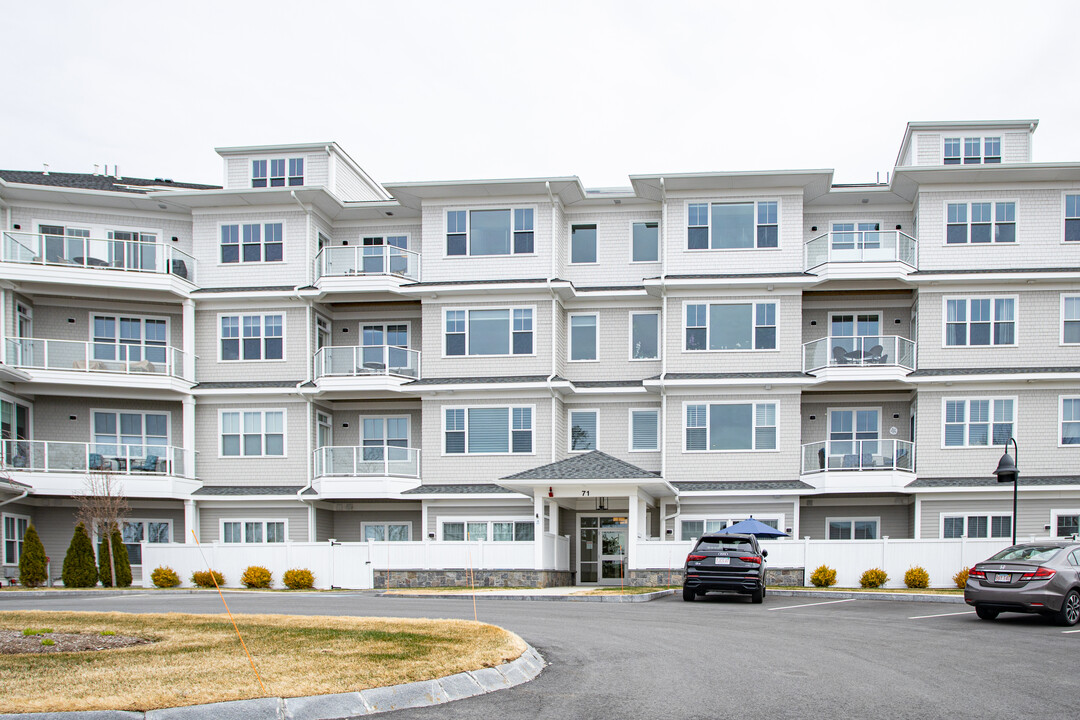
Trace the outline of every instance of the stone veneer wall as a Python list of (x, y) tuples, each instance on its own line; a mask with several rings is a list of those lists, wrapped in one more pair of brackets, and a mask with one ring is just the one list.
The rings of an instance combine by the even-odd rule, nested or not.
[(478, 587), (547, 587), (570, 586), (573, 581), (573, 574), (568, 571), (536, 570), (475, 570), (471, 579), (468, 571), (463, 569), (454, 570), (374, 570), (374, 589), (437, 587), (467, 587), (474, 583)]
[[(633, 586), (652, 586), (681, 585), (683, 581), (683, 569), (661, 569), (653, 570), (630, 570), (626, 580), (626, 585)], [(766, 567), (766, 583), (770, 586), (785, 586), (800, 587), (805, 585), (805, 568), (770, 568)]]

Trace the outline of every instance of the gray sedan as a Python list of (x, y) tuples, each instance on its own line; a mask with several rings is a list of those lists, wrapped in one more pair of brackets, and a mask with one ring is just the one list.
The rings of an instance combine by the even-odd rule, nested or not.
[(1052, 618), (1060, 625), (1073, 626), (1080, 620), (1080, 545), (1075, 542), (1052, 542), (1021, 544), (1009, 547), (971, 568), (964, 593), (966, 603), (975, 607), (977, 615), (983, 620), (993, 620), (1002, 612), (1039, 613)]

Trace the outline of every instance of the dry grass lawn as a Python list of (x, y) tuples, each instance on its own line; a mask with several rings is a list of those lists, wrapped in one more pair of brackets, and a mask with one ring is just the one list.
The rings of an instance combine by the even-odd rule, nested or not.
[[(138, 711), (264, 696), (226, 615), (96, 613), (30, 611), (0, 613), (0, 628), (16, 630), (45, 626), (59, 633), (94, 633), (108, 631), (155, 640), (152, 644), (108, 651), (0, 656), (0, 713), (114, 709)], [(518, 636), (495, 626), (459, 620), (446, 620), (264, 615), (236, 615), (238, 626), (259, 670), (268, 695), (286, 697), (345, 692), (441, 677), (459, 672), (493, 666), (517, 658), (526, 647)]]

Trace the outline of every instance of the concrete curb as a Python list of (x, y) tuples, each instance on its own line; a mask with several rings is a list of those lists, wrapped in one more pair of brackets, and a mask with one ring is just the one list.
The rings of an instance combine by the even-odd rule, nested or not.
[[(173, 588), (169, 589), (149, 588), (132, 588), (128, 589), (106, 589), (8, 590), (0, 591), (0, 603), (5, 597), (16, 598), (52, 598), (61, 599), (78, 597), (82, 598), (93, 597), (110, 597), (140, 595), (152, 595), (156, 596), (179, 595), (208, 594), (217, 595), (217, 590), (213, 588)], [(330, 591), (318, 590), (307, 590), (271, 591), (229, 587), (224, 587), (220, 589), (223, 593), (266, 594), (331, 594)], [(371, 592), (360, 590), (350, 591), (350, 593)]]
[(370, 715), (395, 710), (436, 705), (508, 688), (530, 681), (539, 675), (546, 663), (541, 655), (529, 644), (516, 660), (494, 667), (460, 673), (439, 679), (364, 690), (358, 692), (289, 698), (261, 698), (172, 708), (142, 712), (118, 711), (86, 711), (43, 713), (0, 714), (0, 719), (9, 720), (332, 720)]
[(862, 599), (882, 601), (919, 602), (931, 602), (953, 604), (964, 604), (964, 599), (962, 595), (947, 595), (927, 593), (900, 593), (884, 591), (878, 592), (855, 592), (789, 589), (780, 589), (768, 588), (766, 597), (797, 597), (829, 599)]
[[(676, 590), (672, 589), (666, 589), (660, 591), (631, 595), (530, 595), (522, 594), (508, 595), (488, 593), (478, 593), (475, 597), (491, 600), (533, 601), (582, 602), (635, 603), (648, 602), (666, 596), (675, 594)], [(390, 591), (377, 593), (379, 597), (402, 598), (410, 598), (471, 599), (475, 596), (471, 594), (461, 593), (440, 593), (434, 594), (399, 592)]]

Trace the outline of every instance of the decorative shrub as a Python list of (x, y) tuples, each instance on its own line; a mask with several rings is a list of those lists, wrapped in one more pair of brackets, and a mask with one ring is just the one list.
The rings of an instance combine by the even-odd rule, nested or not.
[(169, 566), (160, 566), (151, 573), (151, 579), (154, 585), (159, 588), (171, 588), (180, 585), (180, 579), (177, 573)]
[(215, 570), (210, 570), (206, 571), (194, 571), (190, 579), (191, 582), (198, 587), (205, 588), (215, 588), (215, 581), (218, 586), (224, 586), (225, 582), (224, 576), (219, 572)]
[(888, 576), (886, 572), (879, 568), (872, 568), (865, 571), (860, 578), (860, 583), (863, 588), (878, 588), (884, 585), (888, 580)]
[(313, 587), (315, 578), (311, 571), (307, 569), (288, 569), (283, 575), (282, 581), (287, 588), (295, 590), (304, 589), (309, 589)]
[(836, 584), (836, 570), (824, 565), (820, 565), (812, 574), (810, 578), (812, 584), (817, 587), (829, 587)]
[(87, 588), (97, 586), (98, 572), (92, 542), (83, 523), (79, 522), (76, 526), (65, 557), (62, 569), (62, 581), (66, 588)]
[(969, 568), (963, 568), (955, 574), (952, 578), (957, 588), (964, 589), (966, 586), (969, 574)]
[(242, 573), (241, 582), (246, 588), (254, 588), (265, 589), (272, 587), (272, 575), (270, 571), (264, 567), (260, 566), (250, 566)]
[(53, 646), (55, 645), (55, 641), (51, 639), (46, 638), (41, 641), (41, 645), (46, 646)]
[[(132, 575), (128, 553), (121, 534), (119, 528), (114, 525), (111, 534), (112, 553), (115, 566), (116, 582), (116, 587), (129, 587), (132, 583)], [(110, 571), (109, 546), (103, 541), (98, 546), (98, 570), (100, 581), (104, 587), (112, 587), (112, 575)]]
[(47, 580), (47, 560), (44, 548), (34, 525), (29, 524), (24, 536), (22, 552), (19, 559), (19, 584), (28, 587), (37, 587), (45, 584)]
[(908, 569), (904, 576), (905, 583), (908, 588), (919, 589), (928, 588), (930, 580), (928, 572), (920, 566), (915, 566)]

